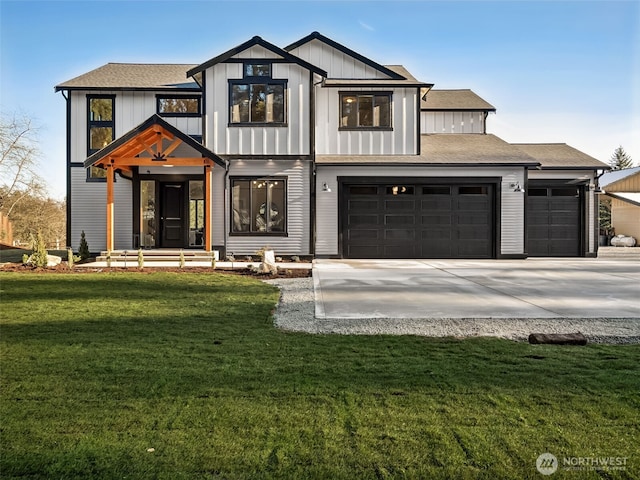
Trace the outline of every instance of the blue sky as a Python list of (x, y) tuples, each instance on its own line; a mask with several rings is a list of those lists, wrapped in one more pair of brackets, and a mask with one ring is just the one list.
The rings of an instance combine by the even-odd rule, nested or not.
[(0, 0), (0, 110), (9, 114), (17, 112), (29, 115), (40, 125), (41, 166), (52, 197), (65, 197), (65, 101), (60, 93), (54, 93), (54, 86), (108, 62), (173, 63), (201, 63), (257, 35), (283, 48), (315, 30), (381, 64), (403, 64), (418, 80), (435, 83), (435, 88), (470, 88), (497, 108), (497, 114), (489, 117), (488, 130), (509, 142), (563, 142), (606, 162), (619, 144), (640, 164), (640, 1), (443, 1), (204, 1), (106, 1), (58, 1)]

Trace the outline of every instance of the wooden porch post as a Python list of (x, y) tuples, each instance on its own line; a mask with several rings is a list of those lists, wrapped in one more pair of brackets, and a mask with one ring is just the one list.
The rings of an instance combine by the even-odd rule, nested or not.
[(205, 216), (204, 227), (204, 250), (208, 252), (212, 250), (212, 204), (211, 206), (212, 198), (212, 169), (211, 165), (205, 165), (204, 170), (204, 187), (205, 207), (204, 212)]
[(110, 163), (106, 168), (107, 182), (107, 193), (106, 206), (107, 210), (106, 215), (106, 221), (107, 237), (106, 245), (107, 251), (112, 251), (114, 248), (114, 197), (113, 193), (114, 183), (114, 174), (113, 167)]

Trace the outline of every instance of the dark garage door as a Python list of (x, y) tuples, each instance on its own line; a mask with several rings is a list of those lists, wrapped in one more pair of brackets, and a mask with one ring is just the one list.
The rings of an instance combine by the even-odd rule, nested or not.
[(345, 185), (343, 191), (343, 256), (347, 258), (493, 258), (495, 249), (493, 218), (494, 204), (494, 186), (490, 184), (445, 185), (441, 184), (388, 184), (382, 185)]
[(572, 186), (542, 186), (530, 185), (527, 192), (527, 247), (529, 256), (579, 256), (581, 249), (581, 202), (580, 187)]

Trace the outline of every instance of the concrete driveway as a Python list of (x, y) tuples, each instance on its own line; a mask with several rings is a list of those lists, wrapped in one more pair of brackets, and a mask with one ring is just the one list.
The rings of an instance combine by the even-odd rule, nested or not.
[(313, 269), (317, 319), (434, 318), (456, 319), (461, 318), (626, 318), (640, 320), (640, 263), (635, 259), (535, 259), (520, 260), (316, 260)]

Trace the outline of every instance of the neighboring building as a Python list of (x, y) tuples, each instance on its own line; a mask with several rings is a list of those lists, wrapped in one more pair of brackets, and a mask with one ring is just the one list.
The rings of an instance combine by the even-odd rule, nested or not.
[(628, 168), (630, 169), (617, 170), (605, 173), (600, 179), (600, 185), (610, 200), (611, 218), (611, 223), (616, 235), (633, 236), (636, 240), (637, 244), (640, 244), (640, 167)]
[(402, 65), (383, 66), (316, 32), (282, 49), (257, 36), (199, 65), (151, 65), (110, 63), (55, 87), (67, 100), (68, 236), (75, 249), (84, 230), (91, 250), (146, 248), (196, 248), (245, 255), (269, 245), (279, 254), (353, 258), (524, 258), (528, 256), (596, 256), (597, 244), (596, 172), (608, 166), (566, 145), (512, 145), (486, 132), (486, 118), (495, 108), (469, 90), (432, 90), (433, 84), (416, 80)]

